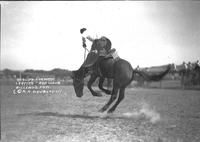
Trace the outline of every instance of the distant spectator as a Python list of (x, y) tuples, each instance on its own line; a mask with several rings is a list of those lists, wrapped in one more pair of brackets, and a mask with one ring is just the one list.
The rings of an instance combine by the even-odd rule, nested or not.
[(184, 69), (187, 69), (187, 65), (184, 60), (183, 63), (182, 62)]
[(192, 65), (191, 62), (188, 62), (187, 66), (189, 71), (190, 70), (192, 69)]
[(198, 59), (196, 62), (196, 63), (199, 67), (200, 65), (200, 63)]
[(138, 66), (137, 64), (136, 70), (140, 70), (139, 64)]

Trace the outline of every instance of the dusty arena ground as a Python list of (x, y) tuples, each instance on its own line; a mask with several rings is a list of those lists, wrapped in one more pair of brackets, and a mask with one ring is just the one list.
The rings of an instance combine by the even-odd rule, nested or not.
[(110, 115), (98, 113), (98, 110), (108, 101), (109, 97), (105, 95), (99, 98), (91, 96), (88, 89), (84, 89), (84, 95), (81, 99), (76, 97), (73, 88), (69, 86), (59, 87), (62, 91), (61, 94), (45, 94), (13, 95), (12, 90), (13, 86), (3, 85), (1, 87), (1, 142), (200, 142), (200, 91), (185, 90), (155, 89), (140, 89), (130, 88), (126, 90), (125, 98), (113, 114)]

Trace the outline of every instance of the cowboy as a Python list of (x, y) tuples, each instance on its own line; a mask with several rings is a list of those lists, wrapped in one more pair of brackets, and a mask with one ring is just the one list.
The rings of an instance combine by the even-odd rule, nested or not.
[[(88, 40), (93, 43), (92, 44), (91, 50), (88, 52), (90, 52), (87, 57), (82, 66), (86, 67), (90, 67), (95, 64), (97, 64), (93, 67), (98, 70), (99, 69), (98, 67), (100, 63), (102, 60), (103, 59), (107, 57), (113, 57), (114, 59), (118, 57), (117, 53), (115, 49), (111, 49), (112, 44), (110, 40), (107, 37), (103, 36), (102, 37), (98, 39), (98, 38), (95, 39), (88, 35), (87, 29), (86, 28), (82, 28), (81, 30), (80, 28), (80, 33), (82, 34), (82, 38), (83, 46), (86, 50), (86, 41)], [(99, 70), (98, 72), (101, 74)], [(86, 53), (85, 54), (86, 56)]]
[[(112, 48), (112, 44), (110, 40), (107, 37), (103, 36), (99, 39), (98, 38), (96, 49), (98, 54), (98, 58), (96, 62), (96, 71), (100, 74), (98, 75), (103, 76), (100, 70), (99, 66), (102, 60), (106, 58), (112, 57), (114, 60), (118, 60), (119, 58), (119, 57), (115, 48)], [(93, 47), (92, 48), (93, 50)]]
[[(112, 44), (110, 40), (111, 39), (106, 38), (108, 37), (103, 36), (102, 37), (98, 39), (97, 47), (94, 49), (96, 49), (98, 54), (100, 58), (113, 57), (115, 59), (119, 57), (115, 48), (112, 48)], [(92, 48), (93, 50), (93, 47)]]
[[(111, 41), (107, 38), (104, 36), (102, 36), (102, 37), (98, 39), (98, 55), (101, 56), (106, 56), (111, 50)], [(82, 44), (83, 48), (85, 48), (87, 51), (88, 49), (86, 49), (87, 45), (86, 44), (87, 39), (88, 41), (92, 42), (96, 39), (90, 36), (92, 35), (87, 34), (89, 33), (87, 29), (86, 28), (82, 28), (81, 30), (80, 28), (80, 32), (82, 35), (82, 40), (83, 46)]]

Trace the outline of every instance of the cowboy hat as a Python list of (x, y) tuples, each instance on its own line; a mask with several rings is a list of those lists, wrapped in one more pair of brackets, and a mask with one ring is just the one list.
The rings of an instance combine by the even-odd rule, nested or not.
[(81, 30), (80, 28), (80, 32), (81, 34), (88, 29), (85, 28), (82, 28)]

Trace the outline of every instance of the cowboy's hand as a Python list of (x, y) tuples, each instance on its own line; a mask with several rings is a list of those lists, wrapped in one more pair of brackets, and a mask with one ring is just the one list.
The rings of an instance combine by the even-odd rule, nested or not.
[(87, 47), (85, 43), (83, 43), (83, 47), (86, 48)]
[(85, 37), (82, 37), (82, 42), (85, 43), (86, 41)]

